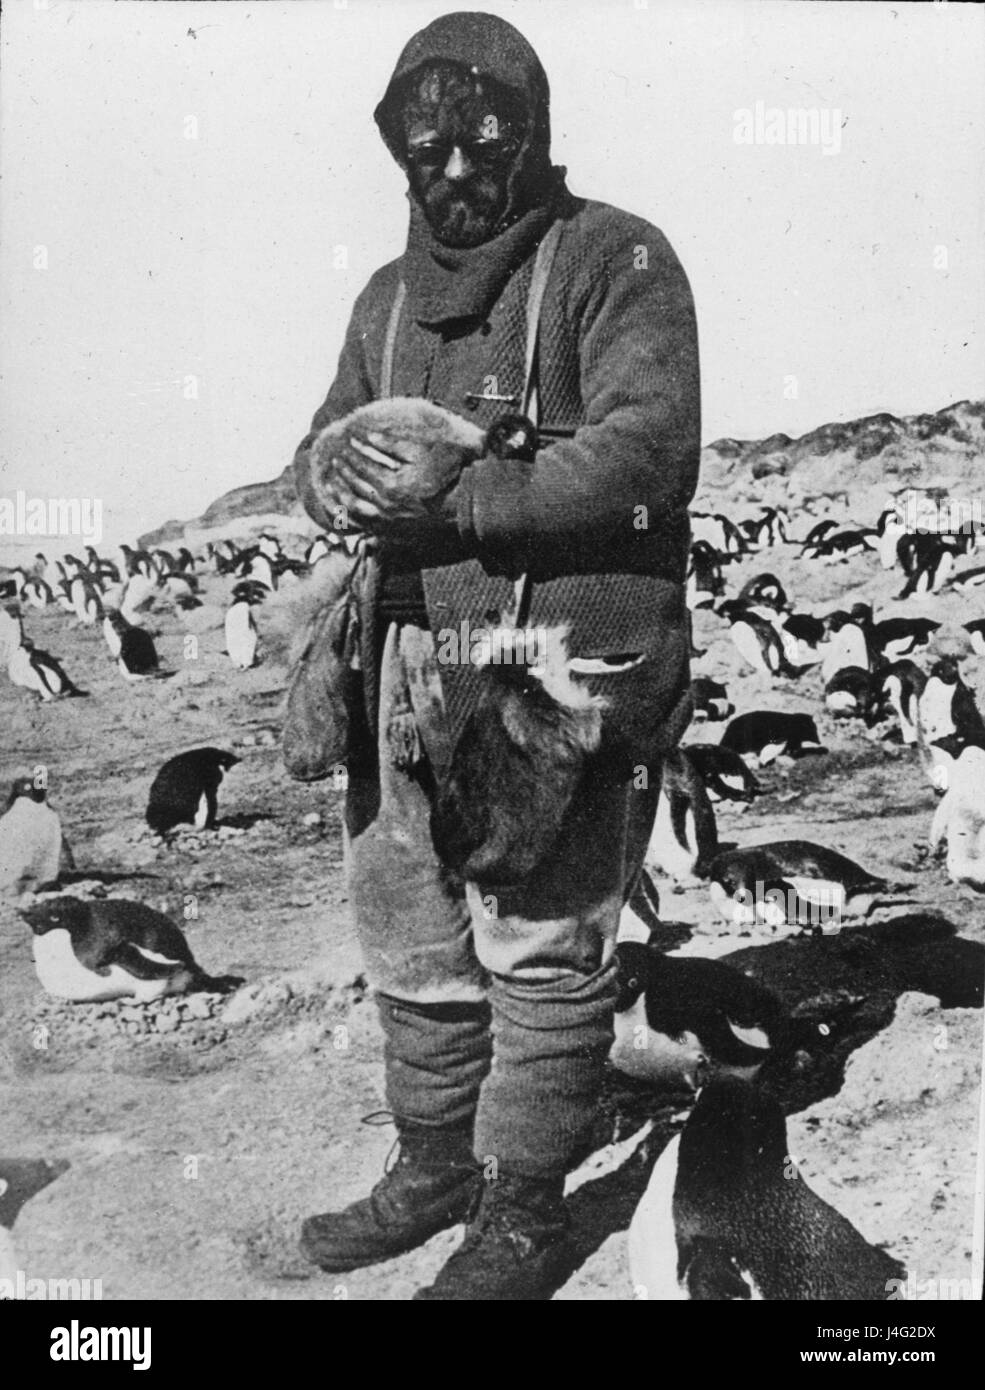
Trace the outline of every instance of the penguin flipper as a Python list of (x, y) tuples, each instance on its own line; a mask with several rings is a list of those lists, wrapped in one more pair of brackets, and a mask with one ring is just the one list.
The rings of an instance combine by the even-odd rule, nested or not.
[(105, 964), (118, 966), (136, 979), (149, 981), (169, 978), (181, 970), (188, 971), (197, 968), (183, 960), (170, 960), (152, 957), (134, 943), (129, 941), (124, 941), (115, 946)]

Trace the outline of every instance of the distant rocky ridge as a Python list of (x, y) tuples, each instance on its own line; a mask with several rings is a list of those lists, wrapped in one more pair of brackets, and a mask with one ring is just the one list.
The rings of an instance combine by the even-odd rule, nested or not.
[(985, 494), (985, 401), (961, 401), (938, 411), (899, 418), (883, 412), (849, 422), (825, 424), (794, 440), (781, 433), (761, 441), (717, 440), (703, 449), (699, 498), (711, 503), (722, 491), (737, 500), (781, 502), (794, 508), (812, 500), (849, 496), (853, 513), (859, 521), (874, 521), (888, 496), (912, 487), (965, 496)]
[[(720, 506), (723, 494), (734, 501), (778, 503), (796, 507), (829, 499), (850, 502), (858, 521), (875, 521), (887, 495), (911, 487), (934, 488), (953, 495), (978, 496), (985, 494), (985, 401), (960, 401), (937, 412), (901, 417), (882, 412), (850, 422), (825, 424), (794, 440), (781, 433), (759, 441), (719, 439), (703, 448), (698, 506)], [(297, 501), (290, 464), (275, 480), (238, 487), (218, 498), (193, 522), (170, 521), (138, 538), (141, 546), (186, 542), (199, 543), (212, 536), (254, 533), (265, 525), (304, 535), (315, 531)]]

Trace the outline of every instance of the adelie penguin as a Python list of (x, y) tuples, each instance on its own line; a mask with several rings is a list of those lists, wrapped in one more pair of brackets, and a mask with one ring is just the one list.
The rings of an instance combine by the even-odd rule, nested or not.
[(736, 717), (728, 724), (719, 746), (745, 757), (755, 757), (760, 766), (765, 766), (781, 755), (797, 758), (806, 754), (823, 753), (827, 751), (822, 745), (814, 719), (809, 714), (778, 711), (753, 711)]
[(803, 840), (781, 840), (723, 852), (716, 857), (709, 869), (711, 895), (724, 920), (740, 925), (753, 926), (759, 921), (775, 929), (786, 924), (817, 930), (827, 925), (838, 927), (843, 917), (867, 915), (883, 895), (904, 891), (907, 885), (891, 885), (886, 879), (871, 873), (838, 851)]
[(978, 892), (985, 892), (985, 749), (969, 744), (960, 753), (948, 770), (945, 794), (934, 815), (929, 838), (930, 847), (934, 851), (944, 840), (947, 844), (946, 869), (953, 882), (967, 885)]
[(47, 790), (30, 777), (22, 777), (13, 783), (6, 811), (0, 819), (0, 894), (14, 895), (56, 885), (61, 875), (74, 869), (75, 865), (61, 826), (60, 818), (47, 802)]
[(861, 667), (849, 666), (837, 670), (826, 683), (824, 691), (825, 708), (837, 719), (857, 718), (865, 720), (869, 725), (877, 721), (881, 713), (881, 682), (876, 675)]
[(893, 618), (882, 620), (874, 624), (871, 633), (872, 646), (889, 662), (894, 662), (926, 648), (941, 625), (939, 622), (924, 618)]
[(730, 637), (735, 647), (750, 667), (770, 677), (797, 677), (801, 672), (791, 664), (782, 634), (774, 620), (760, 615), (749, 608), (737, 614), (730, 625)]
[(204, 747), (180, 754), (170, 759), (160, 768), (151, 786), (146, 814), (147, 823), (155, 833), (166, 834), (180, 824), (190, 824), (199, 829), (214, 827), (217, 814), (217, 792), (226, 771), (241, 760), (233, 754), (213, 747)]
[(11, 653), (23, 644), (23, 629), (20, 614), (0, 604), (0, 657), (5, 663), (9, 661)]
[(778, 612), (788, 607), (787, 594), (778, 578), (770, 573), (763, 573), (750, 578), (740, 591), (739, 600), (744, 603), (763, 606)]
[(247, 580), (237, 584), (233, 590), (233, 601), (226, 614), (225, 621), (226, 650), (234, 666), (241, 670), (248, 670), (255, 664), (258, 641), (257, 627), (253, 614), (253, 608), (263, 602), (267, 591), (263, 584)]
[(852, 1223), (812, 1191), (790, 1156), (784, 1116), (777, 1102), (752, 1082), (721, 1075), (703, 1087), (681, 1134), (673, 1138), (657, 1162), (629, 1229), (629, 1265), (636, 1298), (649, 1301), (882, 1301), (890, 1297), (891, 1281), (906, 1278), (903, 1264), (869, 1241)]
[(979, 656), (985, 656), (985, 619), (976, 619), (963, 625), (974, 653)]
[(788, 543), (787, 528), (791, 522), (786, 512), (770, 506), (763, 506), (761, 515), (751, 522), (749, 532), (750, 539), (756, 546), (771, 546)]
[(919, 701), (926, 684), (926, 677), (921, 669), (912, 661), (902, 660), (893, 663), (881, 673), (879, 699), (881, 705), (888, 704), (897, 717), (902, 744), (909, 746), (916, 744), (918, 739), (918, 713)]
[(834, 519), (826, 518), (816, 523), (801, 544), (803, 555), (806, 551), (815, 547), (829, 535), (837, 530), (838, 524)]
[(682, 886), (693, 886), (705, 872), (718, 847), (715, 817), (703, 780), (689, 757), (687, 749), (677, 749), (663, 759), (661, 783), (654, 824), (646, 854), (646, 862)]
[(8, 659), (8, 674), (11, 682), (36, 694), (44, 703), (63, 697), (80, 697), (87, 694), (75, 685), (55, 657), (37, 648), (31, 640), (25, 637), (19, 646), (11, 650)]
[(721, 801), (735, 801), (744, 807), (750, 805), (763, 788), (738, 753), (719, 745), (701, 743), (687, 744), (683, 751), (702, 779), (710, 801), (714, 804)]
[(69, 1169), (69, 1161), (60, 1159), (55, 1160), (0, 1157), (0, 1300), (16, 1297), (15, 1292), (7, 1293), (2, 1286), (5, 1280), (16, 1288), (18, 1276), (23, 1277), (23, 1265), (16, 1251), (12, 1229), (23, 1206), (47, 1186)]
[(866, 529), (838, 531), (828, 534), (818, 541), (803, 547), (801, 555), (805, 558), (820, 559), (832, 562), (842, 561), (874, 549), (869, 538), (876, 535), (874, 531)]
[(692, 544), (686, 582), (686, 605), (691, 609), (711, 607), (715, 599), (723, 593), (725, 587), (718, 556), (707, 542), (699, 540)]
[(961, 678), (956, 661), (950, 657), (943, 657), (932, 667), (918, 702), (919, 738), (924, 745), (932, 744), (954, 734), (961, 742), (985, 743), (985, 723), (977, 706), (974, 693)]
[(912, 597), (922, 598), (938, 590), (947, 581), (953, 570), (956, 552), (946, 537), (933, 533), (909, 533), (900, 538), (897, 547), (897, 554), (908, 579), (897, 597), (900, 601)]
[(608, 1060), (616, 1069), (634, 1078), (666, 1089), (696, 1089), (713, 1075), (728, 1073), (753, 1078), (765, 1062), (821, 1041), (828, 1026), (792, 1019), (779, 998), (762, 985), (715, 959), (667, 956), (648, 944), (621, 941), (616, 948), (619, 987), (614, 1024), (615, 1038)]
[(115, 659), (119, 671), (125, 680), (132, 682), (160, 675), (159, 659), (152, 636), (146, 629), (130, 624), (120, 611), (113, 609), (106, 612), (103, 622), (104, 636), (111, 655)]
[(734, 706), (728, 697), (727, 687), (707, 677), (695, 677), (690, 686), (694, 713), (693, 717), (695, 722), (724, 720), (734, 713)]
[(514, 885), (523, 882), (544, 859), (557, 839), (565, 812), (583, 776), (587, 760), (600, 749), (605, 700), (573, 682), (563, 628), (541, 631), (532, 653), (523, 631), (507, 627), (493, 630), (491, 646), (516, 641), (516, 651), (486, 665), (478, 699), (454, 751), (451, 766), (432, 818), (433, 833), (444, 860), (461, 878), (481, 886)]
[(32, 928), (35, 971), (44, 990), (53, 997), (81, 1003), (128, 997), (147, 1003), (168, 995), (197, 991), (228, 992), (243, 982), (238, 976), (211, 977), (195, 961), (183, 933), (168, 917), (142, 903), (118, 899), (88, 900), (59, 896), (22, 909), (21, 914)]

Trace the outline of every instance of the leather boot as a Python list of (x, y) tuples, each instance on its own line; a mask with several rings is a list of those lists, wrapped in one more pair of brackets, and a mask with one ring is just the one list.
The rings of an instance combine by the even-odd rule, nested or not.
[(368, 1196), (341, 1211), (312, 1216), (303, 1222), (300, 1245), (307, 1258), (327, 1272), (343, 1272), (387, 1260), (420, 1246), (438, 1232), (466, 1220), (470, 1208), (474, 1206), (481, 1182), (481, 1172), (472, 1152), (471, 1124), (455, 1129), (426, 1128), (398, 1121), (398, 1156)]
[(485, 1183), (478, 1210), (468, 1226), (463, 1244), (446, 1262), (431, 1285), (416, 1292), (412, 1301), (549, 1301), (573, 1267), (572, 1251), (563, 1199), (564, 1178), (503, 1177)]
[(489, 1004), (485, 1003), (420, 1004), (379, 994), (376, 1000), (383, 1028), (387, 1100), (398, 1129), (398, 1156), (367, 1197), (338, 1212), (312, 1216), (302, 1224), (301, 1247), (305, 1255), (327, 1272), (341, 1272), (383, 1261), (412, 1250), (442, 1230), (464, 1221), (477, 1200), (482, 1173), (473, 1154), (474, 1117), (481, 1084), (489, 1069), (491, 1046)]

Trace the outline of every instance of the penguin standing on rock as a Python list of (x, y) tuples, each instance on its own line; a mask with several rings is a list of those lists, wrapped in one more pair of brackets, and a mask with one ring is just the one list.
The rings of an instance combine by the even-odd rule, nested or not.
[(629, 1268), (637, 1296), (648, 1301), (883, 1301), (890, 1297), (890, 1282), (906, 1278), (903, 1265), (879, 1247), (870, 1244), (856, 1227), (810, 1188), (790, 1157), (784, 1116), (778, 1103), (751, 1082), (727, 1076), (712, 1079), (701, 1091), (682, 1133), (674, 1138), (660, 1157), (629, 1229)]
[(139, 1002), (148, 1002), (170, 995), (195, 991), (228, 992), (243, 982), (239, 977), (211, 977), (196, 964), (183, 933), (169, 918), (142, 903), (117, 899), (89, 901), (71, 897), (55, 897), (21, 910), (34, 934), (33, 951), (36, 973), (43, 988), (51, 996), (80, 1003), (130, 997)]
[(75, 868), (71, 853), (63, 834), (59, 817), (47, 802), (47, 788), (37, 785), (33, 778), (23, 777), (13, 783), (5, 814), (0, 819), (0, 894), (18, 894), (56, 884), (61, 874)]
[(217, 792), (225, 772), (241, 760), (233, 754), (213, 747), (204, 747), (177, 755), (165, 762), (156, 775), (151, 786), (146, 814), (147, 823), (155, 833), (164, 834), (183, 823), (189, 823), (199, 828), (214, 828), (217, 812)]

